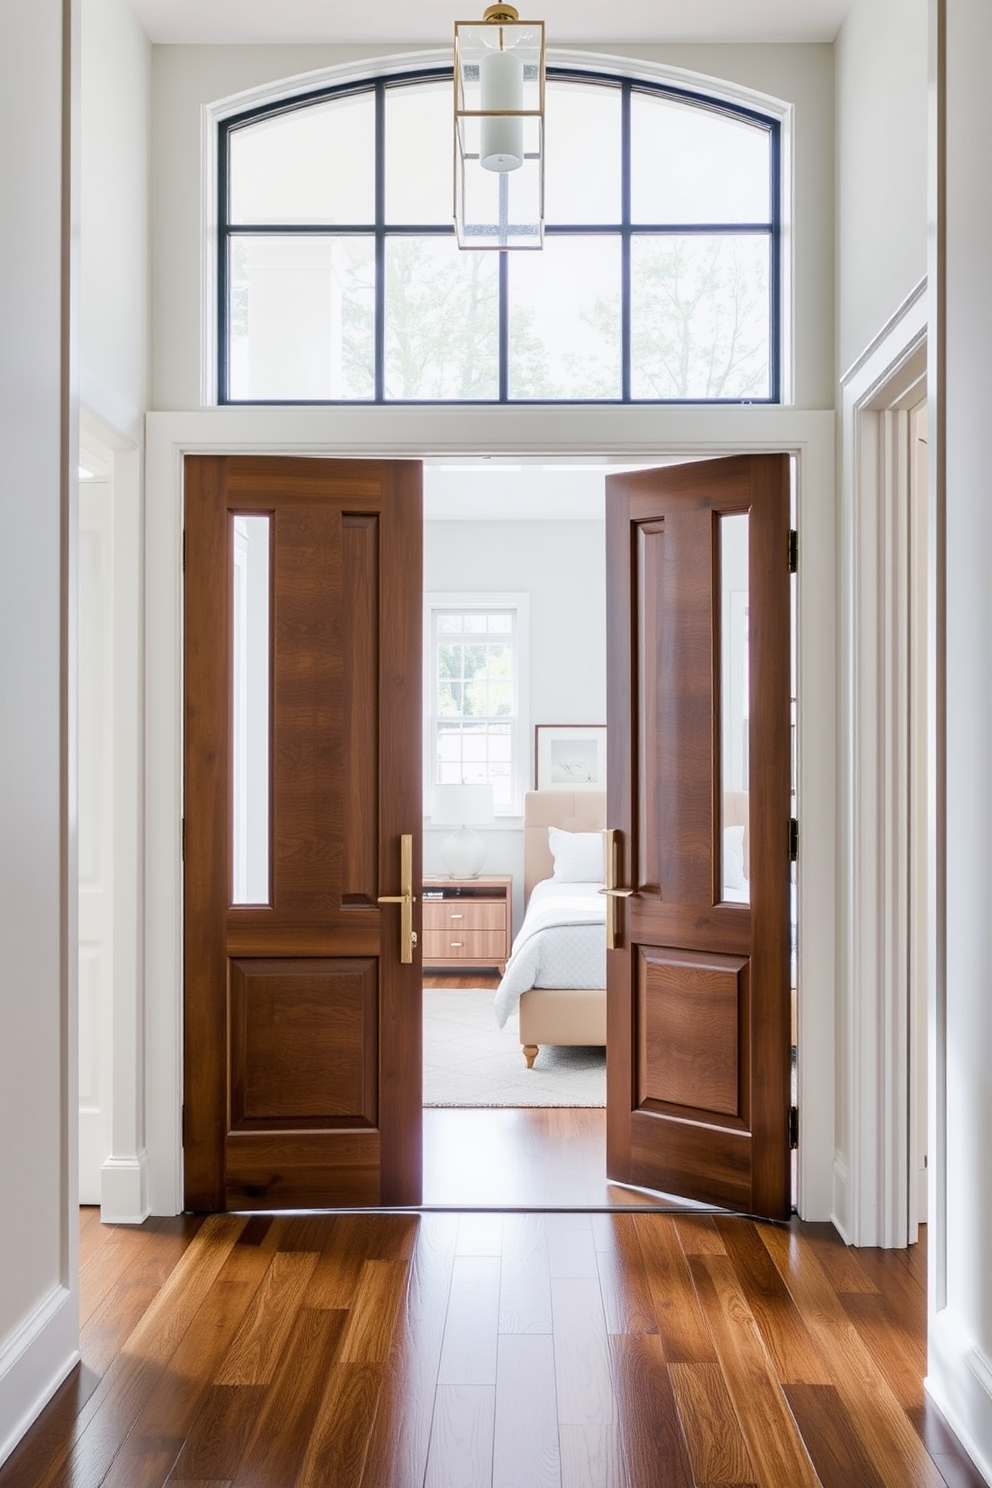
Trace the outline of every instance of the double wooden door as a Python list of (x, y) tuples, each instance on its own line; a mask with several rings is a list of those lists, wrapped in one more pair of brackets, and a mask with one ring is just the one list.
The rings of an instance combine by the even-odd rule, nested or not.
[[(185, 1194), (190, 1209), (418, 1204), (421, 1179), (421, 969), (413, 891), (420, 882), (422, 520), (419, 465), (406, 462), (191, 457), (186, 466)], [(608, 954), (608, 1169), (611, 1179), (779, 1218), (789, 1210), (789, 693), (788, 460), (763, 455), (707, 462), (609, 479), (607, 495), (609, 800), (615, 948)]]

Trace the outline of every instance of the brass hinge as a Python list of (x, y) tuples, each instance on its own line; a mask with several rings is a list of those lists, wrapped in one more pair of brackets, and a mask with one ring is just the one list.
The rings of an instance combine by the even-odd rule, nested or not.
[(789, 862), (796, 862), (798, 857), (799, 827), (797, 818), (790, 818), (789, 823)]
[(791, 1106), (789, 1114), (789, 1140), (790, 1150), (797, 1150), (799, 1143), (799, 1112), (797, 1106)]
[(185, 816), (181, 820), (181, 860), (185, 863), (186, 851), (186, 829)]
[(788, 537), (789, 572), (795, 574), (798, 569), (798, 532), (794, 529), (790, 529)]
[(187, 536), (186, 529), (183, 527), (182, 534), (182, 546), (181, 563), (182, 571), (184, 574), (186, 570), (187, 548)]

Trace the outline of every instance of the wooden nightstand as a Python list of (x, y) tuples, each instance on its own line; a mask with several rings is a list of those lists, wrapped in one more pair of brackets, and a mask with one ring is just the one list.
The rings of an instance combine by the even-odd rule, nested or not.
[(512, 877), (492, 875), (471, 879), (454, 879), (446, 877), (425, 877), (423, 884), (423, 965), (451, 970), (467, 967), (496, 967), (502, 974), (510, 951), (511, 929)]

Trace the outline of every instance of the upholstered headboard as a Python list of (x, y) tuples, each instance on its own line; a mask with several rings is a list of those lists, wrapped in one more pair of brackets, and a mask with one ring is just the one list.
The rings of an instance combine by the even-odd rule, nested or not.
[(749, 796), (747, 791), (725, 791), (723, 801), (723, 826), (744, 825), (743, 842), (743, 868), (745, 877), (750, 879), (749, 848)]
[(555, 826), (567, 831), (592, 831), (606, 828), (606, 792), (549, 790), (527, 792), (525, 796), (524, 819), (524, 875), (525, 903), (537, 881), (551, 877), (554, 867), (548, 839), (548, 826)]

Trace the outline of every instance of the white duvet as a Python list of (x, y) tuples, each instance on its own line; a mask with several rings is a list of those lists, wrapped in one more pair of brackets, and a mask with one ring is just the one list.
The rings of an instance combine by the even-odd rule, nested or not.
[(550, 879), (539, 882), (533, 889), (522, 926), (514, 940), (512, 951), (495, 996), (495, 1012), (500, 1028), (516, 1010), (522, 993), (532, 988), (606, 988), (605, 902), (600, 883), (565, 883)]

